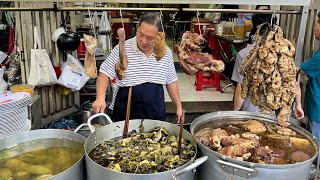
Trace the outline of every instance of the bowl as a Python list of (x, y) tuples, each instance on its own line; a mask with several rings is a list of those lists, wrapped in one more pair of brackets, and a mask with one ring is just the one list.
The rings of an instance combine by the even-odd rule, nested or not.
[(10, 87), (11, 92), (27, 92), (32, 95), (33, 95), (34, 89), (35, 86), (27, 84), (18, 84)]

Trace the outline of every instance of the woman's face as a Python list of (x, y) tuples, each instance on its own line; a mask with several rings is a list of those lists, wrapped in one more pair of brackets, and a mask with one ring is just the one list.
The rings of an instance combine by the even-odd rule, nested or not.
[(320, 18), (316, 17), (314, 25), (314, 34), (316, 39), (320, 40), (320, 26), (319, 19)]

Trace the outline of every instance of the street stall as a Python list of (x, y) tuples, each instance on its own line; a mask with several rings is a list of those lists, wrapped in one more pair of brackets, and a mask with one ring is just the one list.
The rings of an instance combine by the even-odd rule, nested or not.
[[(291, 109), (296, 92), (293, 89), (296, 71), (294, 67), (311, 55), (313, 41), (311, 23), (317, 13), (310, 0), (290, 0), (282, 2), (271, 0), (267, 4), (274, 6), (279, 6), (279, 10), (217, 9), (193, 8), (174, 8), (170, 4), (212, 4), (207, 0), (192, 1), (188, 0), (182, 2), (175, 0), (161, 2), (167, 7), (114, 7), (114, 3), (138, 3), (155, 4), (148, 0), (110, 1), (93, 4), (66, 1), (59, 2), (37, 2), (19, 1), (14, 3), (14, 7), (0, 7), (0, 11), (15, 12), (15, 46), (11, 56), (18, 64), (21, 71), (21, 78), (19, 83), (8, 82), (11, 89), (0, 96), (0, 178), (49, 179), (59, 180), (72, 179), (96, 180), (103, 179), (197, 179), (205, 180), (214, 179), (271, 179), (280, 180), (288, 178), (306, 180), (311, 179), (312, 163), (316, 162), (316, 171), (312, 178), (317, 179), (319, 143), (311, 134), (301, 127), (291, 122)], [(243, 37), (224, 36), (223, 24), (203, 23), (200, 18), (200, 12), (221, 12), (271, 14), (280, 17), (278, 26), (269, 23), (265, 34), (257, 37), (258, 44), (240, 69), (245, 78), (243, 95), (252, 97), (263, 113), (275, 111), (277, 116), (261, 115), (253, 113), (228, 111), (208, 113), (193, 120), (189, 133), (184, 127), (185, 110), (176, 123), (166, 122), (157, 119), (141, 118), (133, 119), (136, 108), (131, 106), (133, 86), (128, 87), (126, 110), (123, 121), (115, 122), (107, 115), (103, 113), (94, 114), (92, 102), (96, 99), (97, 79), (100, 65), (108, 58), (114, 46), (119, 44), (119, 60), (114, 67), (118, 83), (131, 73), (127, 71), (129, 54), (126, 49), (126, 41), (135, 35), (138, 18), (124, 11), (138, 12), (158, 11), (161, 15), (165, 12), (196, 12), (195, 21), (173, 21), (173, 27), (164, 27), (161, 17), (161, 24), (165, 32), (158, 33), (154, 55), (157, 62), (165, 56), (167, 47), (165, 35), (170, 35), (174, 42), (172, 49), (178, 57), (180, 67), (185, 74), (203, 78), (205, 73), (210, 73), (209, 80), (216, 78), (214, 83), (220, 83), (220, 78), (228, 67), (227, 63), (234, 61), (234, 56), (228, 57), (220, 41), (232, 42), (240, 50), (247, 40)], [(105, 100), (109, 106), (119, 89), (112, 79), (108, 79), (107, 91)], [(202, 52), (202, 47), (213, 36), (217, 38), (220, 51), (211, 53)], [(253, 1), (217, 0), (216, 4), (232, 4), (249, 5), (266, 4), (261, 0)], [(272, 69), (259, 64), (259, 60), (279, 64)], [(214, 28), (206, 39), (203, 34), (205, 27)], [(276, 90), (286, 93), (286, 97), (272, 92)], [(85, 138), (78, 134), (82, 130), (87, 131)], [(192, 32), (184, 30), (189, 24)], [(266, 50), (266, 55), (261, 55), (262, 49)], [(275, 52), (271, 53), (271, 47), (275, 47)], [(115, 11), (121, 17), (113, 16)], [(265, 80), (265, 87), (259, 86)], [(255, 77), (256, 70), (261, 73)], [(267, 54), (277, 55), (272, 58)], [(105, 117), (102, 124), (100, 117)], [(36, 106), (35, 101), (42, 104)], [(284, 58), (287, 63), (281, 63)], [(78, 119), (76, 123), (71, 119)], [(296, 41), (291, 43), (288, 39)], [(178, 33), (179, 43), (176, 38)]]

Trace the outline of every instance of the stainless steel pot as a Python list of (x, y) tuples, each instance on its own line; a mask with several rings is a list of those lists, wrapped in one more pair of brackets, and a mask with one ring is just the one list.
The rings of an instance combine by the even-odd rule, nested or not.
[[(204, 164), (199, 167), (199, 180), (243, 180), (247, 179), (254, 180), (286, 180), (290, 179), (299, 180), (308, 180), (312, 163), (318, 154), (319, 144), (315, 138), (309, 132), (298, 126), (292, 124), (288, 127), (302, 134), (311, 141), (316, 149), (316, 154), (310, 159), (306, 161), (298, 163), (282, 165), (262, 164), (255, 163), (237, 160), (218, 153), (210, 149), (197, 141), (202, 154), (207, 156), (210, 158)], [(274, 122), (276, 121), (275, 117), (253, 113), (236, 111), (225, 111), (221, 112), (208, 113), (197, 118), (191, 123), (191, 131), (192, 135), (204, 127), (206, 123), (210, 122), (226, 124), (226, 121), (231, 120), (242, 120), (255, 119), (267, 122)]]
[[(35, 130), (23, 132), (0, 140), (0, 151), (4, 149), (12, 147), (22, 143), (34, 140), (48, 139), (50, 138), (63, 139), (67, 139), (78, 142), (82, 144), (84, 144), (86, 139), (79, 134), (76, 133), (71, 131), (55, 129), (42, 129), (40, 130)], [(80, 160), (71, 167), (68, 169), (52, 177), (48, 178), (48, 180), (72, 180), (70, 179), (84, 180), (84, 175), (85, 177), (84, 170), (84, 156), (82, 156)], [(45, 144), (40, 144), (37, 146), (46, 147), (56, 147), (56, 145), (54, 144), (47, 143)], [(32, 150), (32, 147), (25, 147), (23, 150), (28, 149)], [(49, 141), (52, 142), (54, 141)]]
[[(93, 132), (87, 139), (85, 146), (85, 153), (87, 172), (87, 180), (148, 180), (168, 180), (172, 179), (185, 180), (194, 180), (194, 174), (193, 169), (200, 165), (209, 158), (205, 156), (200, 158), (196, 160), (196, 156), (193, 157), (189, 162), (182, 166), (176, 169), (169, 171), (159, 173), (149, 174), (135, 174), (118, 172), (112, 171), (106, 168), (101, 166), (95, 162), (90, 158), (88, 154), (98, 145), (104, 141), (113, 139), (118, 137), (122, 137), (124, 126), (124, 121), (113, 123), (100, 128), (94, 132), (94, 128), (90, 124), (91, 118), (89, 118), (88, 123), (89, 127)], [(163, 127), (169, 132), (177, 136), (179, 135), (179, 129), (180, 127), (170, 123), (156, 120), (143, 120), (143, 124), (145, 131), (149, 131), (155, 127)], [(183, 138), (189, 140), (196, 150), (197, 148), (197, 144), (193, 137), (188, 131), (184, 130), (183, 133)], [(141, 123), (141, 120), (130, 120), (129, 131), (135, 130), (139, 131), (139, 127)]]

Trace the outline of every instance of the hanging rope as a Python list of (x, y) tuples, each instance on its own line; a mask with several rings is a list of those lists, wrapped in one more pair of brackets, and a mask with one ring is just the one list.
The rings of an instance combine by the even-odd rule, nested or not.
[(123, 19), (122, 15), (121, 6), (120, 8), (120, 14), (122, 26), (123, 30), (124, 28)]
[(164, 32), (164, 28), (162, 18), (163, 17), (162, 10), (160, 10), (160, 20), (162, 28), (163, 33)]
[(95, 39), (96, 38), (96, 34), (94, 24), (92, 21), (92, 16), (90, 12), (90, 10), (88, 7), (88, 13), (89, 17), (90, 25), (93, 31), (94, 35)]
[(197, 18), (199, 31), (200, 37), (202, 35), (201, 30), (199, 18), (200, 14), (198, 8), (197, 9)]

